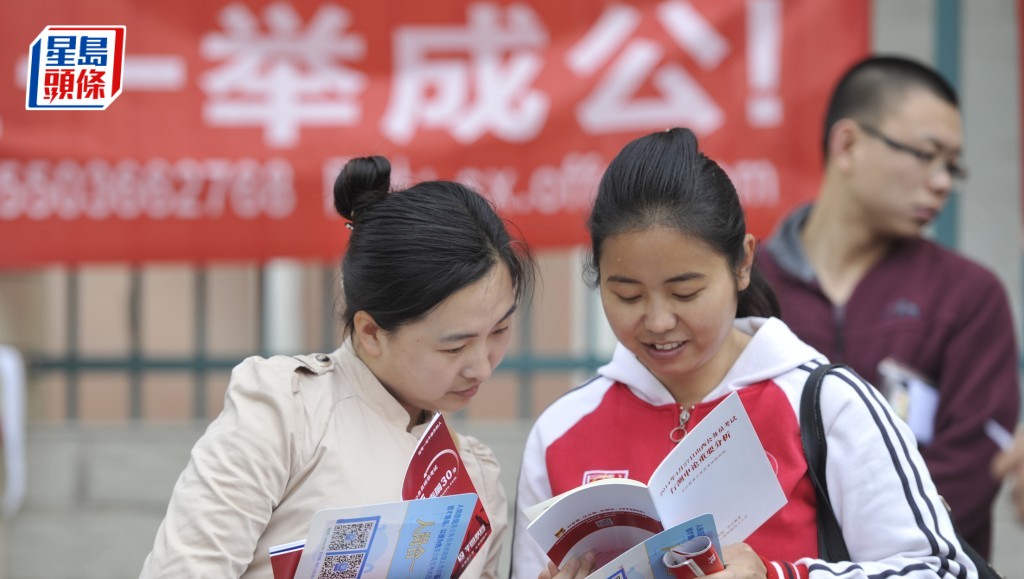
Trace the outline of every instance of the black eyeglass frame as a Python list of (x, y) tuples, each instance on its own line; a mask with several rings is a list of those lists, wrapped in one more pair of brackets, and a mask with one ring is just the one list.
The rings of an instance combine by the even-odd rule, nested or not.
[[(934, 163), (936, 159), (941, 156), (941, 152), (930, 152), (895, 140), (890, 137), (871, 125), (858, 121), (857, 124), (865, 133), (881, 141), (890, 148), (896, 151), (907, 153), (921, 161), (930, 165)], [(966, 169), (957, 163), (952, 161), (947, 161), (943, 164), (945, 169), (954, 181), (962, 181), (966, 179), (968, 174)]]

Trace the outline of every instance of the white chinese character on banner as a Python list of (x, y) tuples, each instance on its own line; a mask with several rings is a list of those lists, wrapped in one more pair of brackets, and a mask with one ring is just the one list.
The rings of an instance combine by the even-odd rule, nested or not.
[(527, 5), (513, 4), (504, 9), (504, 27), (501, 8), (488, 3), (475, 3), (468, 7), (468, 23), (464, 26), (402, 26), (394, 31), (395, 68), (389, 104), (381, 125), (382, 132), (396, 143), (407, 144), (415, 135), (417, 128), (444, 129), (459, 143), (469, 144), (488, 133), (508, 142), (525, 142), (536, 136), (544, 125), (550, 105), (548, 96), (530, 87), (543, 66), (543, 51), (548, 45), (548, 36), (533, 12)]
[[(688, 126), (699, 134), (711, 134), (724, 123), (724, 112), (682, 65), (666, 60), (666, 50), (655, 40), (633, 36), (639, 26), (642, 15), (638, 9), (624, 4), (612, 4), (607, 7), (591, 30), (566, 53), (566, 64), (571, 71), (582, 77), (593, 76), (601, 66), (608, 65), (591, 93), (577, 106), (576, 115), (581, 126), (591, 134), (664, 128), (668, 126)], [(703, 70), (714, 70), (733, 51), (729, 43), (688, 1), (669, 0), (657, 5), (655, 12), (656, 18), (669, 37)], [(749, 12), (762, 16), (760, 21), (748, 13), (748, 33), (761, 52), (751, 59), (751, 68), (757, 69), (751, 76), (759, 87), (771, 88), (777, 76), (777, 68), (764, 70), (773, 65), (771, 44), (777, 41), (777, 0), (748, 0)], [(762, 89), (747, 114), (752, 126), (773, 126), (781, 123), (781, 105)], [(657, 96), (636, 96), (647, 82), (658, 92)]]
[(264, 128), (264, 143), (271, 148), (291, 148), (298, 144), (300, 127), (355, 125), (360, 121), (361, 109), (357, 97), (367, 85), (366, 76), (345, 66), (341, 61), (355, 61), (365, 57), (366, 45), (362, 36), (347, 31), (352, 19), (348, 10), (332, 5), (321, 6), (303, 30), (301, 18), (288, 3), (274, 3), (264, 8), (263, 15), (266, 31), (261, 30), (258, 18), (244, 5), (236, 3), (227, 6), (220, 12), (220, 21), (224, 31), (207, 33), (201, 41), (201, 54), (207, 59), (226, 62), (203, 75), (199, 86), (210, 97), (204, 108), (204, 118), (209, 125), (239, 127), (260, 126)]

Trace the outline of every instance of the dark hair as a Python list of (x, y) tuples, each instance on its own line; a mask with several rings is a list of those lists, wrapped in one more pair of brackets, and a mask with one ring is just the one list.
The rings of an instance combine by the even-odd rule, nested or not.
[(824, 158), (828, 159), (828, 147), (829, 135), (836, 122), (848, 118), (878, 125), (883, 118), (902, 98), (911, 89), (924, 90), (959, 110), (957, 92), (938, 72), (920, 62), (897, 56), (873, 56), (858, 61), (845, 72), (834, 89), (827, 109), (822, 142)]
[(534, 260), (525, 243), (512, 238), (491, 204), (477, 192), (461, 184), (448, 181), (426, 181), (403, 190), (390, 191), (390, 164), (385, 157), (376, 156), (351, 159), (337, 177), (334, 188), (334, 201), (337, 212), (351, 222), (352, 233), (341, 265), (344, 302), (343, 321), (346, 332), (350, 330), (356, 311), (366, 311), (384, 331), (390, 331), (422, 319), (449, 296), (481, 279), (500, 262), (508, 267), (517, 303), (531, 296), (534, 276)]
[[(588, 284), (596, 287), (599, 283), (602, 244), (606, 238), (619, 234), (646, 230), (655, 226), (669, 227), (701, 241), (725, 257), (734, 273), (744, 257), (745, 219), (735, 188), (719, 165), (699, 151), (697, 137), (687, 128), (674, 128), (636, 139), (625, 146), (612, 161), (604, 173), (587, 223), (592, 245), (585, 271)], [(738, 294), (737, 316), (778, 316), (779, 306), (774, 293), (754, 266), (749, 286)]]

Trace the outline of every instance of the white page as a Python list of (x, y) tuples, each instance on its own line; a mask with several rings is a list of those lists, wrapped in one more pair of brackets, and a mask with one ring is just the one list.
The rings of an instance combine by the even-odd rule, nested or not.
[(705, 513), (713, 514), (723, 544), (735, 544), (745, 539), (788, 502), (783, 490), (737, 393), (732, 393), (692, 429), (655, 471), (647, 485), (666, 529)]
[(907, 416), (907, 422), (919, 442), (924, 445), (930, 444), (934, 438), (934, 421), (939, 401), (939, 394), (937, 389), (923, 380), (912, 377), (907, 382), (909, 401)]
[(528, 530), (543, 550), (559, 565), (568, 557), (578, 557), (589, 551), (594, 551), (607, 560), (619, 555), (623, 550), (644, 540), (662, 530), (647, 488), (642, 483), (629, 479), (604, 479), (574, 489), (542, 504), (549, 506), (528, 525)]

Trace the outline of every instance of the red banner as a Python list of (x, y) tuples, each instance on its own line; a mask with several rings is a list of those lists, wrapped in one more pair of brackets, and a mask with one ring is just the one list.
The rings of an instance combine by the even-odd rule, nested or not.
[[(753, 233), (764, 236), (784, 210), (814, 194), (821, 163), (820, 134), (826, 95), (842, 69), (868, 50), (868, 1), (740, 0), (437, 2), (398, 0), (387, 2), (136, 2), (129, 0), (10, 2), (0, 26), (0, 267), (110, 260), (191, 260), (337, 257), (345, 244), (345, 231), (329, 203), (335, 173), (348, 157), (382, 153), (393, 161), (396, 184), (441, 177), (462, 180), (490, 196), (536, 248), (584, 243), (584, 217), (603, 167), (628, 140), (663, 127), (690, 126), (709, 154), (722, 162), (738, 186)], [(126, 26), (123, 92), (105, 111), (26, 110), (26, 60), (33, 41), (47, 25)]]

